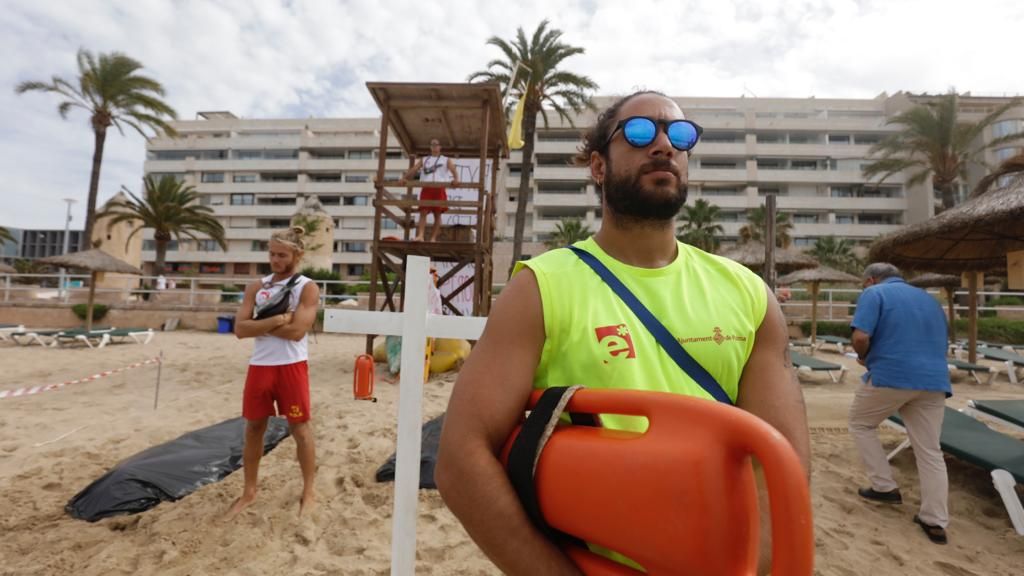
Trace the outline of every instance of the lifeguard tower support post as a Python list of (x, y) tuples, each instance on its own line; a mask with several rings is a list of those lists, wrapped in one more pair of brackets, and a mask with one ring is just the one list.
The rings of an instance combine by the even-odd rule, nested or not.
[[(406, 260), (411, 255), (425, 256), (436, 262), (449, 262), (455, 264), (437, 280), (439, 287), (472, 264), (474, 274), (443, 296), (445, 313), (460, 314), (452, 300), (472, 286), (472, 316), (484, 316), (489, 312), (493, 271), (492, 254), (496, 208), (497, 176), (501, 158), (509, 157), (501, 92), (497, 84), (425, 83), (398, 83), (368, 82), (367, 86), (382, 114), (374, 203), (375, 211), (370, 278), (369, 309), (398, 311), (404, 296)], [(419, 200), (414, 191), (424, 185), (417, 181), (387, 180), (385, 172), (386, 151), (389, 133), (393, 134), (408, 157), (410, 168), (417, 157), (429, 155), (431, 139), (438, 138), (445, 154), (452, 158), (479, 158), (479, 177), (474, 181), (461, 181), (458, 188), (479, 191), (474, 200)], [(446, 206), (449, 214), (475, 216), (467, 226), (457, 230), (444, 230), (438, 242), (409, 240), (415, 225), (413, 217), (421, 206)], [(401, 238), (381, 236), (383, 217), (397, 223)], [(488, 159), (491, 163), (490, 190), (485, 185)], [(448, 187), (441, 183), (430, 182), (427, 186)], [(378, 305), (378, 294), (381, 290), (384, 296)], [(368, 352), (372, 341), (371, 335), (367, 343)]]

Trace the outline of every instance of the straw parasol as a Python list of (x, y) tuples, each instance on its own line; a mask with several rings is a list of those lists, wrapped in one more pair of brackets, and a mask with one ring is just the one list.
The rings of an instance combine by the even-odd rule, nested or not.
[(840, 283), (860, 283), (861, 279), (851, 274), (823, 266), (800, 270), (787, 274), (779, 278), (777, 284), (782, 285), (788, 285), (800, 283), (810, 283), (810, 289), (812, 312), (810, 342), (814, 344), (816, 340), (817, 298), (821, 282)]
[[(880, 238), (871, 246), (869, 261), (887, 261), (906, 269), (948, 273), (983, 272), (1005, 266), (1007, 253), (1024, 249), (1024, 184), (1018, 183), (977, 196), (926, 221)], [(977, 275), (969, 274), (969, 360), (976, 362), (977, 320)]]
[[(763, 243), (756, 241), (750, 241), (737, 245), (720, 254), (758, 272), (764, 267), (765, 259), (765, 247)], [(775, 254), (776, 268), (779, 272), (786, 273), (798, 270), (817, 267), (818, 263), (814, 258), (800, 251), (788, 248), (777, 248)]]
[(41, 263), (71, 268), (85, 269), (91, 272), (88, 300), (86, 324), (86, 330), (92, 330), (93, 312), (93, 305), (95, 297), (95, 289), (99, 274), (107, 272), (140, 275), (142, 271), (128, 263), (114, 257), (99, 249), (90, 250), (49, 257), (37, 260)]
[(15, 268), (5, 263), (0, 262), (0, 274), (13, 274), (17, 272)]

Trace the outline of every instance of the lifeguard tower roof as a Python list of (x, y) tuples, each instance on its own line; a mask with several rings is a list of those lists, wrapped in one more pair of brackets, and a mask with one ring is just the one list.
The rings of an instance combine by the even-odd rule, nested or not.
[(389, 116), (389, 125), (405, 151), (410, 157), (430, 154), (430, 140), (438, 138), (446, 155), (457, 157), (480, 157), (486, 130), (486, 157), (508, 158), (505, 120), (501, 93), (497, 83), (414, 83), (368, 82), (367, 87), (381, 111)]

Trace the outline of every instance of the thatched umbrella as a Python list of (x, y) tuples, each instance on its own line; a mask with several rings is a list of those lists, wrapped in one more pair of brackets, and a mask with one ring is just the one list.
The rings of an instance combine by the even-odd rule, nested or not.
[(71, 268), (85, 269), (91, 272), (87, 309), (86, 330), (92, 330), (93, 314), (93, 306), (95, 295), (95, 287), (100, 274), (106, 272), (141, 275), (142, 271), (128, 263), (114, 257), (99, 249), (90, 250), (49, 257), (37, 260), (41, 263)]
[[(737, 245), (722, 253), (722, 256), (733, 260), (756, 271), (760, 271), (765, 265), (765, 247), (763, 243), (756, 241), (749, 241)], [(817, 267), (818, 263), (814, 258), (800, 251), (788, 248), (777, 248), (775, 254), (776, 270), (783, 273), (804, 269)]]
[[(983, 272), (1006, 266), (1006, 253), (1024, 249), (1024, 187), (1019, 183), (985, 193), (926, 221), (881, 238), (872, 245), (869, 255), (869, 261), (887, 261), (906, 269), (959, 274), (965, 272)], [(977, 322), (977, 275), (969, 274), (969, 360), (976, 362)]]
[(17, 272), (15, 268), (7, 264), (0, 262), (0, 274), (13, 274)]
[(778, 279), (778, 285), (788, 285), (800, 283), (810, 283), (812, 312), (810, 340), (813, 346), (816, 340), (817, 300), (820, 282), (841, 283), (858, 283), (862, 280), (856, 276), (824, 266), (800, 270), (784, 275)]

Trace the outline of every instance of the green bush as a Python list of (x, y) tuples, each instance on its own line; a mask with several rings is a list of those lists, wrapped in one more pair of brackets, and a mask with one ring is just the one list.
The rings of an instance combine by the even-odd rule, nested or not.
[[(985, 307), (1010, 306), (1019, 306), (1024, 305), (1024, 299), (1013, 296), (1001, 296), (987, 300), (984, 304)], [(997, 310), (979, 310), (979, 316), (985, 318), (993, 317), (997, 316)]]
[(221, 302), (240, 302), (242, 299), (242, 295), (238, 292), (244, 292), (244, 289), (232, 284), (225, 284), (220, 286), (221, 294)]
[[(93, 304), (93, 321), (99, 321), (104, 318), (109, 308), (108, 306), (101, 304)], [(81, 320), (86, 320), (87, 315), (88, 305), (84, 303), (72, 305), (72, 312)]]
[[(315, 281), (341, 281), (341, 275), (328, 269), (307, 267), (301, 270), (301, 274)], [(346, 294), (346, 286), (342, 284), (336, 284), (332, 283), (326, 285), (328, 295), (342, 295)]]
[[(850, 325), (848, 322), (830, 321), (819, 321), (817, 323), (817, 336), (825, 335), (845, 337), (849, 337), (851, 333)], [(811, 331), (811, 320), (801, 322), (800, 326), (803, 334), (809, 336)]]
[[(978, 338), (992, 343), (1011, 344), (1015, 345), (1024, 344), (1024, 321), (1004, 318), (979, 318), (978, 325)], [(963, 338), (967, 333), (967, 319), (957, 319), (955, 323), (957, 335)]]

